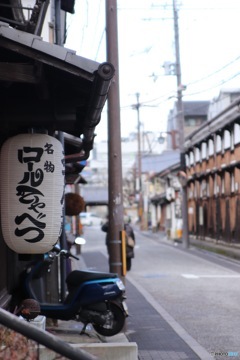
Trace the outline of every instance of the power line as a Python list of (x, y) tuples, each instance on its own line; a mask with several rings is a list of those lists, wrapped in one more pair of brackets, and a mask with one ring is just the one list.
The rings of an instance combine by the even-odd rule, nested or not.
[(236, 73), (238, 74), (235, 74), (231, 77), (225, 80), (223, 80), (219, 83), (212, 86), (206, 89), (203, 89), (203, 90), (188, 94), (187, 95), (187, 96), (191, 96), (205, 92), (220, 86), (239, 76), (240, 74), (240, 73)]
[(106, 32), (106, 28), (104, 28), (102, 32), (100, 40), (98, 46), (97, 51), (95, 57), (95, 59), (96, 61), (100, 48), (101, 47), (105, 32)]
[[(94, 34), (97, 34), (97, 27), (99, 23), (99, 19), (101, 18), (100, 15), (101, 7), (102, 3), (101, 5), (102, 0), (100, 0), (99, 3), (98, 10), (96, 18), (97, 18), (97, 22), (95, 24), (95, 29)], [(106, 30), (105, 25), (101, 35), (100, 40), (98, 44), (97, 51), (96, 50), (95, 60), (96, 60), (102, 43), (104, 34)]]
[(186, 85), (189, 86), (196, 83), (200, 82), (211, 77), (225, 69), (229, 66), (232, 65), (232, 64), (240, 59), (240, 56), (237, 56), (235, 59), (228, 63), (223, 66), (212, 73), (209, 74), (197, 80), (191, 82)]
[[(190, 86), (196, 83), (200, 82), (209, 78), (220, 72), (228, 67), (238, 60), (240, 59), (240, 55), (234, 59), (217, 70), (197, 80), (195, 80), (187, 84), (186, 87)], [(239, 73), (238, 73), (225, 80), (223, 80), (212, 86), (204, 89), (200, 91), (189, 94), (186, 96), (190, 96), (198, 94), (203, 93), (212, 89), (220, 86), (226, 83), (236, 77), (240, 75)], [(171, 96), (173, 92), (174, 91), (172, 91), (167, 94), (164, 94), (159, 97), (141, 102), (139, 106), (147, 106), (148, 103), (153, 102), (160, 99), (164, 99), (159, 104), (159, 102), (153, 106), (157, 106), (169, 100), (169, 96)], [(123, 108), (128, 108), (132, 106), (133, 105), (129, 105), (122, 107)]]
[[(211, 73), (208, 74), (199, 79), (194, 80), (189, 83), (186, 84), (186, 86), (189, 86), (196, 83), (200, 82), (209, 78), (220, 72), (239, 60), (240, 58), (240, 56), (237, 56), (237, 57), (228, 63), (227, 63), (220, 68)], [(159, 75), (155, 75), (157, 77), (161, 76)], [(161, 75), (162, 76), (168, 76), (166, 75)], [(153, 76), (153, 75), (148, 76), (151, 77)]]

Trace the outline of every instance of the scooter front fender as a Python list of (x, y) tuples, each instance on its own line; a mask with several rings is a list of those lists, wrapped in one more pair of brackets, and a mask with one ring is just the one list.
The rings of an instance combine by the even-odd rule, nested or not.
[(129, 315), (128, 308), (127, 304), (125, 300), (126, 300), (126, 297), (122, 296), (121, 298), (118, 298), (114, 300), (108, 301), (112, 303), (113, 303), (121, 309), (127, 318)]

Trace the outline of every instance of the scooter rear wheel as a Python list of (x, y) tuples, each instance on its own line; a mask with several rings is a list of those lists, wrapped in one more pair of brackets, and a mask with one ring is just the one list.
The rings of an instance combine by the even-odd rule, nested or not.
[(125, 315), (121, 308), (115, 304), (110, 302), (109, 307), (109, 311), (110, 311), (108, 315), (109, 319), (107, 319), (105, 324), (102, 325), (98, 324), (92, 324), (93, 328), (101, 335), (106, 336), (113, 336), (119, 333), (123, 328), (125, 321)]

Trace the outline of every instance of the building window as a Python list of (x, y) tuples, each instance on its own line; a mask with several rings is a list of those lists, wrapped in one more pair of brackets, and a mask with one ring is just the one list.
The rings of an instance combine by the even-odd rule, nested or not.
[(197, 181), (195, 181), (194, 186), (194, 198), (197, 199), (198, 197), (198, 185)]
[(196, 162), (200, 162), (201, 158), (200, 160), (200, 151), (198, 147), (196, 147), (195, 150), (195, 160)]
[(203, 160), (207, 158), (207, 146), (206, 142), (203, 142), (201, 146), (201, 159)]
[(218, 177), (217, 173), (216, 175), (215, 173), (214, 182), (214, 194), (215, 196), (219, 194), (218, 178)]
[(209, 157), (214, 155), (214, 144), (213, 139), (209, 139), (208, 142), (208, 153)]
[(194, 155), (192, 150), (190, 153), (190, 165), (194, 165)]
[(216, 152), (218, 153), (222, 152), (222, 139), (221, 135), (218, 134), (216, 138)]
[(235, 191), (235, 180), (234, 173), (231, 173), (231, 193), (234, 193)]
[(185, 117), (185, 126), (189, 127), (193, 127), (200, 126), (206, 119), (203, 117), (199, 117), (195, 118), (189, 117), (190, 118)]
[(229, 130), (225, 130), (224, 132), (223, 143), (223, 150), (230, 149), (231, 147), (231, 135)]
[(234, 136), (233, 134), (234, 138), (234, 145), (239, 144), (240, 142), (240, 125), (236, 123), (234, 125)]
[(185, 125), (189, 127), (193, 127), (197, 126), (197, 122), (195, 118), (189, 118), (185, 119)]
[(209, 178), (208, 181), (206, 183), (206, 196), (209, 197), (210, 197), (210, 191)]
[(221, 180), (221, 194), (222, 196), (225, 192), (225, 182), (224, 175), (222, 175)]
[(235, 146), (234, 145), (234, 128), (233, 128), (230, 133), (230, 150), (233, 151)]
[(202, 198), (207, 197), (207, 191), (208, 193), (207, 184), (206, 180), (203, 180), (201, 183), (201, 196)]
[[(194, 195), (194, 190), (193, 192), (192, 188), (189, 188), (188, 191), (188, 198), (191, 199), (192, 199)], [(194, 188), (193, 187), (193, 189), (194, 189)]]

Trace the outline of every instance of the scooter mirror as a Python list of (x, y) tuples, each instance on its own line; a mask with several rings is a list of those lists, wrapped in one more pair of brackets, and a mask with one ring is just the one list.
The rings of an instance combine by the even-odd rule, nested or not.
[(79, 245), (83, 245), (86, 244), (86, 240), (85, 239), (81, 237), (77, 237), (75, 240), (75, 244)]
[(52, 251), (54, 251), (58, 253), (59, 253), (61, 249), (59, 245), (60, 244), (55, 244), (52, 249)]

